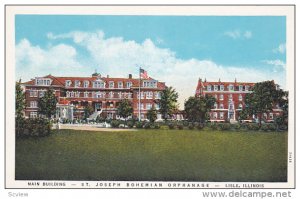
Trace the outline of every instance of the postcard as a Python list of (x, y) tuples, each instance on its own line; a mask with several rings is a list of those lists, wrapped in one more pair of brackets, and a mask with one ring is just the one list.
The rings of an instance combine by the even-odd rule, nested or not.
[(154, 6), (56, 5), (6, 5), (5, 10), (6, 125), (5, 140), (5, 188), (56, 189), (109, 189), (113, 188), (140, 189), (250, 189), (295, 188), (295, 10), (293, 5), (244, 6), (240, 5), (216, 6), (192, 5), (188, 6)]

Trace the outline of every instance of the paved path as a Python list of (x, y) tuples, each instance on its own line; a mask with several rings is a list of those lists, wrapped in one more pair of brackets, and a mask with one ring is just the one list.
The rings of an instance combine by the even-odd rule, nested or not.
[(78, 130), (95, 131), (103, 131), (110, 132), (127, 131), (138, 131), (135, 129), (130, 129), (114, 128), (104, 128), (92, 126), (68, 126), (62, 125), (61, 124), (60, 129), (67, 129)]

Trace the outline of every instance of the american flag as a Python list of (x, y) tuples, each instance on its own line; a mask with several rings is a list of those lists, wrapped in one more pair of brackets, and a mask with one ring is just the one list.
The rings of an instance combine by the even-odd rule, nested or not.
[(149, 78), (146, 70), (145, 70), (141, 68), (140, 69), (140, 75), (142, 79), (148, 79)]

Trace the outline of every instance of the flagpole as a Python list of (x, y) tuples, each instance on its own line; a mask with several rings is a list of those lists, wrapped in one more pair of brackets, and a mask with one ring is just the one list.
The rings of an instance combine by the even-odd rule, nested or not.
[(139, 102), (138, 107), (139, 107), (138, 110), (138, 120), (141, 121), (141, 67), (139, 67), (139, 97), (138, 104)]

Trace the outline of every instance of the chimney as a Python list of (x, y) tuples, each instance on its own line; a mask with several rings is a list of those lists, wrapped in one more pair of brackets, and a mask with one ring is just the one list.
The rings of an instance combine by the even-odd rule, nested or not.
[(129, 79), (132, 79), (132, 74), (129, 74), (128, 78), (129, 76)]
[(109, 75), (107, 75), (107, 78), (109, 78)]
[(220, 78), (219, 77), (219, 82), (221, 82)]
[(236, 84), (237, 80), (235, 77), (235, 82)]

